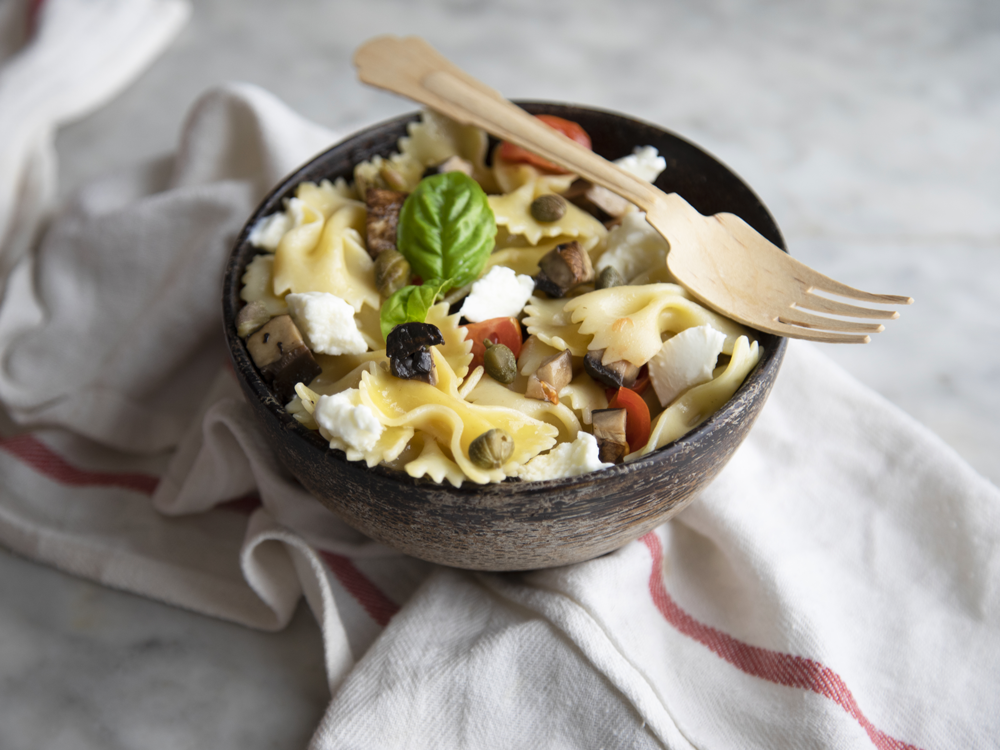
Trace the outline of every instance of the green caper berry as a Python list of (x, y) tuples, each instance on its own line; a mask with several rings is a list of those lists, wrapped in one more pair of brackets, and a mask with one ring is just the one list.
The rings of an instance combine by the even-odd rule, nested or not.
[(565, 215), (566, 209), (566, 201), (560, 195), (554, 194), (548, 194), (537, 197), (530, 205), (530, 212), (533, 218), (538, 222), (549, 223), (557, 221)]
[(612, 266), (608, 266), (600, 272), (595, 285), (596, 289), (605, 289), (625, 285), (626, 282), (619, 272)]
[(494, 427), (473, 440), (469, 447), (469, 457), (473, 464), (484, 469), (497, 469), (507, 462), (513, 453), (514, 445), (513, 438), (504, 430)]
[(506, 385), (512, 383), (516, 376), (516, 360), (511, 350), (503, 344), (495, 344), (488, 339), (484, 339), (484, 345), (486, 349), (484, 356), (484, 368), (487, 374), (498, 382)]
[(408, 284), (411, 269), (409, 264), (400, 252), (390, 249), (385, 249), (376, 256), (374, 267), (376, 285), (383, 298), (387, 298)]

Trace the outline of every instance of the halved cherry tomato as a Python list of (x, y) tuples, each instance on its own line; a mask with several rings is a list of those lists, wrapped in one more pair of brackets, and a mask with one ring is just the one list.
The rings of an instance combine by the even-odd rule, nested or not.
[(500, 317), (476, 323), (472, 323), (462, 326), (466, 331), (466, 338), (472, 340), (473, 344), (472, 350), (473, 358), (470, 369), (483, 365), (486, 348), (483, 343), (484, 339), (488, 339), (494, 343), (503, 344), (509, 348), (516, 359), (520, 355), (522, 340), (521, 327), (517, 318), (509, 317)]
[[(635, 382), (630, 389), (640, 395), (644, 394), (651, 382), (647, 365), (644, 365), (639, 371)], [(610, 401), (618, 389), (614, 387), (605, 387), (606, 398)]]
[[(508, 142), (502, 142), (497, 155), (502, 159), (511, 162), (520, 162), (527, 163), (547, 172), (555, 174), (568, 174), (567, 170), (527, 150)], [(575, 141), (589, 149), (592, 148), (591, 139), (584, 129), (576, 122), (550, 115), (536, 115), (541, 121)]]
[(609, 402), (609, 409), (626, 408), (626, 438), (631, 453), (640, 450), (648, 442), (650, 434), (650, 413), (645, 401), (633, 390), (622, 387), (617, 390)]

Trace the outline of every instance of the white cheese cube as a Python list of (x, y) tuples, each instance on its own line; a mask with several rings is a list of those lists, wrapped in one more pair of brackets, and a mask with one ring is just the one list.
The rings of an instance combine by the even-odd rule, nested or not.
[(648, 363), (650, 381), (662, 406), (667, 406), (688, 389), (711, 380), (716, 363), (725, 343), (725, 335), (708, 325), (704, 325), (684, 330), (666, 341), (658, 352)]
[(519, 468), (518, 476), (525, 481), (539, 481), (576, 476), (610, 467), (615, 464), (601, 462), (599, 458), (599, 448), (596, 440), (591, 433), (580, 432), (572, 443), (561, 443), (547, 453), (535, 457)]
[(360, 392), (355, 388), (331, 396), (321, 395), (313, 411), (313, 417), (318, 425), (321, 433), (329, 442), (331, 448), (340, 449), (350, 454), (353, 451), (364, 453), (374, 448), (384, 429), (372, 410), (360, 402)]
[(620, 224), (612, 229), (607, 236), (605, 252), (600, 256), (594, 270), (598, 274), (608, 266), (614, 267), (626, 281), (630, 281), (642, 272), (665, 265), (669, 244), (645, 219), (645, 213), (634, 212), (625, 214)]
[(285, 212), (280, 212), (261, 218), (254, 224), (248, 237), (248, 241), (254, 246), (273, 252), (277, 247), (285, 233), (291, 228), (291, 220)]
[(335, 295), (324, 292), (289, 293), (285, 298), (290, 314), (301, 332), (309, 348), (316, 353), (336, 355), (343, 354), (359, 354), (367, 351), (367, 345), (355, 322), (354, 311), (350, 304)]
[(648, 182), (653, 183), (666, 167), (666, 160), (658, 154), (656, 147), (648, 146), (640, 147), (638, 146), (634, 148), (633, 154), (617, 159), (614, 163), (626, 171)]
[(502, 266), (493, 266), (485, 276), (474, 282), (470, 293), (466, 298), (461, 309), (461, 314), (469, 321), (475, 323), (498, 317), (518, 317), (534, 290), (534, 280), (529, 276), (516, 274), (512, 269)]
[(285, 211), (276, 213), (260, 219), (254, 224), (248, 237), (248, 241), (255, 246), (272, 252), (276, 250), (281, 240), (289, 230), (302, 226), (306, 221), (307, 204), (297, 198), (292, 198), (287, 202)]

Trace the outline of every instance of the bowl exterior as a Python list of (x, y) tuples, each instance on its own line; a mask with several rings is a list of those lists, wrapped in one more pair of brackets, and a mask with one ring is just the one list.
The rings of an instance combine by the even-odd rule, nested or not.
[[(729, 403), (683, 438), (637, 461), (578, 477), (533, 483), (510, 482), (484, 486), (466, 483), (460, 489), (410, 477), (383, 467), (367, 468), (363, 462), (348, 462), (342, 452), (331, 450), (319, 435), (300, 426), (275, 398), (256, 370), (234, 328), (242, 276), (257, 251), (246, 239), (255, 220), (279, 210), (300, 182), (351, 176), (353, 165), (376, 154), (389, 155), (416, 113), (369, 128), (324, 152), (291, 175), (264, 200), (239, 237), (228, 264), (223, 293), (224, 322), (234, 369), (250, 406), (280, 461), (317, 499), (359, 531), (402, 552), (443, 565), (493, 571), (536, 569), (579, 562), (615, 550), (664, 522), (688, 505), (725, 465), (755, 422), (775, 380), (787, 340), (758, 333), (764, 355)], [(595, 151), (611, 159), (630, 153), (634, 146), (654, 145), (669, 164), (656, 185), (664, 190), (678, 193), (704, 214), (728, 211), (740, 216), (775, 244), (784, 246), (779, 231), (763, 204), (739, 178), (709, 155), (675, 135), (654, 126), (607, 112), (558, 104), (521, 103), (529, 112), (553, 114), (579, 122), (591, 135)]]

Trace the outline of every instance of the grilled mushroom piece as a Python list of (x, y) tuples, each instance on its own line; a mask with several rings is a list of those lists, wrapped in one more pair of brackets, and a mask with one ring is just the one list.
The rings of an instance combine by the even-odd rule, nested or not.
[(390, 359), (390, 371), (394, 376), (404, 379), (416, 379), (434, 386), (437, 382), (437, 373), (429, 347), (445, 343), (439, 328), (431, 324), (416, 322), (410, 322), (398, 325), (390, 332), (386, 340), (387, 354)]
[(535, 372), (529, 377), (525, 393), (526, 397), (550, 402), (555, 404), (559, 403), (558, 392), (572, 381), (572, 359), (569, 351), (563, 351), (543, 361)]
[(594, 279), (594, 270), (589, 256), (577, 241), (560, 244), (539, 260), (540, 273), (535, 276), (535, 287), (550, 297), (561, 298), (575, 287)]
[(599, 460), (603, 462), (615, 463), (622, 459), (628, 452), (628, 446), (626, 435), (627, 412), (624, 408), (595, 410), (592, 413), (593, 427), (593, 433), (599, 448)]
[(563, 196), (575, 205), (593, 215), (599, 220), (603, 222), (619, 218), (629, 211), (632, 204), (627, 200), (605, 188), (594, 184), (581, 178), (573, 182)]
[(272, 319), (247, 339), (247, 347), (252, 359), (264, 377), (271, 385), (280, 400), (287, 403), (294, 395), (294, 386), (300, 382), (307, 384), (323, 371), (306, 345), (300, 332), (289, 315), (281, 315)]
[(400, 210), (408, 194), (392, 190), (370, 187), (365, 193), (365, 201), (367, 209), (366, 226), (366, 245), (369, 255), (375, 259), (382, 251), (389, 249), (396, 249), (397, 230)]
[(472, 177), (474, 168), (472, 163), (456, 155), (454, 155), (439, 164), (428, 167), (424, 172), (422, 177), (426, 177), (456, 171), (462, 172), (468, 176)]
[(584, 359), (584, 370), (594, 379), (609, 387), (615, 388), (624, 387), (630, 388), (635, 385), (640, 368), (625, 360), (620, 360), (604, 365), (602, 361), (605, 350), (601, 349), (588, 352)]
[(269, 321), (271, 316), (266, 307), (262, 302), (254, 300), (248, 303), (239, 311), (235, 320), (238, 335), (242, 338), (245, 339)]

